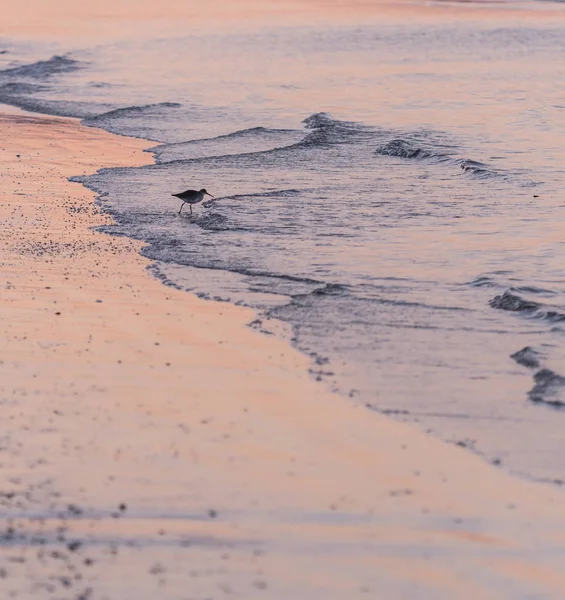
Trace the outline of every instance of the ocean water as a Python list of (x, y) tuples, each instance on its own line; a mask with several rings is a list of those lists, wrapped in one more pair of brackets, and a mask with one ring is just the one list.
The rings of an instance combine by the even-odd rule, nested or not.
[[(409, 422), (524, 477), (558, 483), (565, 480), (565, 244), (565, 21), (556, 7), (549, 18), (543, 2), (528, 17), (509, 15), (460, 19), (456, 14), (438, 21), (401, 20), (256, 26), (98, 43), (73, 44), (0, 40), (0, 102), (43, 113), (80, 117), (89, 126), (154, 141), (147, 167), (104, 170), (75, 180), (99, 192), (99, 202), (117, 221), (105, 231), (144, 240), (152, 274), (168, 284), (210, 298), (253, 306), (259, 314), (254, 326), (269, 333), (275, 318), (290, 325), (290, 342), (312, 356), (312, 375), (348, 401), (366, 405), (368, 420), (375, 410)], [(205, 186), (216, 198), (180, 215), (174, 192)]]

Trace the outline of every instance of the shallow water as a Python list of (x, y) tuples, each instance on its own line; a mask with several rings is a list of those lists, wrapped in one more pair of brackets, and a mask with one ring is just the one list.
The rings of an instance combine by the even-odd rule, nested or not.
[[(540, 18), (445, 19), (440, 23), (378, 21), (345, 25), (314, 23), (223, 32), (59, 48), (4, 41), (1, 49), (0, 100), (35, 111), (78, 116), (88, 125), (156, 141), (153, 165), (134, 169), (115, 169), (76, 179), (101, 193), (101, 204), (117, 218), (110, 232), (147, 241), (144, 253), (155, 262), (152, 272), (166, 283), (212, 297), (257, 307), (264, 328), (273, 317), (291, 324), (295, 344), (314, 357), (313, 375), (369, 409), (414, 422), (443, 438), (468, 447), (512, 471), (536, 479), (565, 480), (562, 456), (565, 416), (565, 279), (563, 229), (565, 70), (565, 24), (558, 11), (551, 21)], [(170, 193), (204, 186), (218, 198), (179, 217), (177, 200)]]

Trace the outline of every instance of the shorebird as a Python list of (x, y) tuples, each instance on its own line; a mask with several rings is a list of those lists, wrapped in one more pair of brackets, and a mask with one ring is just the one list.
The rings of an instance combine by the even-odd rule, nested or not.
[(205, 190), (207, 189), (201, 189), (200, 191), (192, 190), (187, 190), (183, 192), (176, 194), (171, 195), (182, 200), (182, 203), (178, 213), (180, 216), (185, 203), (189, 203), (190, 213), (192, 215), (192, 204), (196, 204), (202, 201), (205, 195), (207, 195), (213, 198), (215, 198)]

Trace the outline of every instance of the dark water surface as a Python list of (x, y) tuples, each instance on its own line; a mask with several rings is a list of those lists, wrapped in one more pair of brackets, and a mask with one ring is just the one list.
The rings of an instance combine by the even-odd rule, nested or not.
[[(565, 25), (542, 20), (520, 21), (506, 20), (349, 26), (305, 26), (108, 44), (85, 48), (61, 48), (0, 41), (0, 101), (35, 111), (82, 117), (87, 125), (155, 141), (153, 166), (107, 170), (77, 180), (100, 193), (102, 205), (117, 219), (108, 231), (146, 241), (144, 254), (154, 261), (152, 272), (166, 283), (210, 297), (255, 306), (265, 328), (272, 317), (291, 324), (295, 345), (314, 356), (313, 375), (354, 401), (379, 411), (413, 422), (447, 440), (467, 446), (514, 472), (537, 479), (565, 480), (565, 260), (565, 167)], [(170, 193), (204, 186), (218, 198), (196, 208), (194, 216), (177, 214), (179, 205)]]

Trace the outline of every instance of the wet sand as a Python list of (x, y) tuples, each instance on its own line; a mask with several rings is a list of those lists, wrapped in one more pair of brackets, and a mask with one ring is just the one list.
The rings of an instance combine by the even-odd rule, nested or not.
[(95, 206), (93, 194), (66, 178), (106, 167), (147, 163), (151, 156), (141, 152), (149, 144), (81, 126), (71, 119), (37, 117), (6, 109), (0, 117), (1, 271), (0, 401), (2, 405), (0, 516), (0, 588), (4, 598), (202, 599), (228, 596), (277, 599), (410, 598), (562, 598), (565, 588), (565, 516), (561, 489), (512, 478), (462, 448), (450, 446), (332, 394), (308, 376), (309, 361), (280, 340), (245, 326), (255, 318), (251, 310), (203, 300), (166, 287), (150, 276), (138, 243), (94, 230), (110, 220)]

